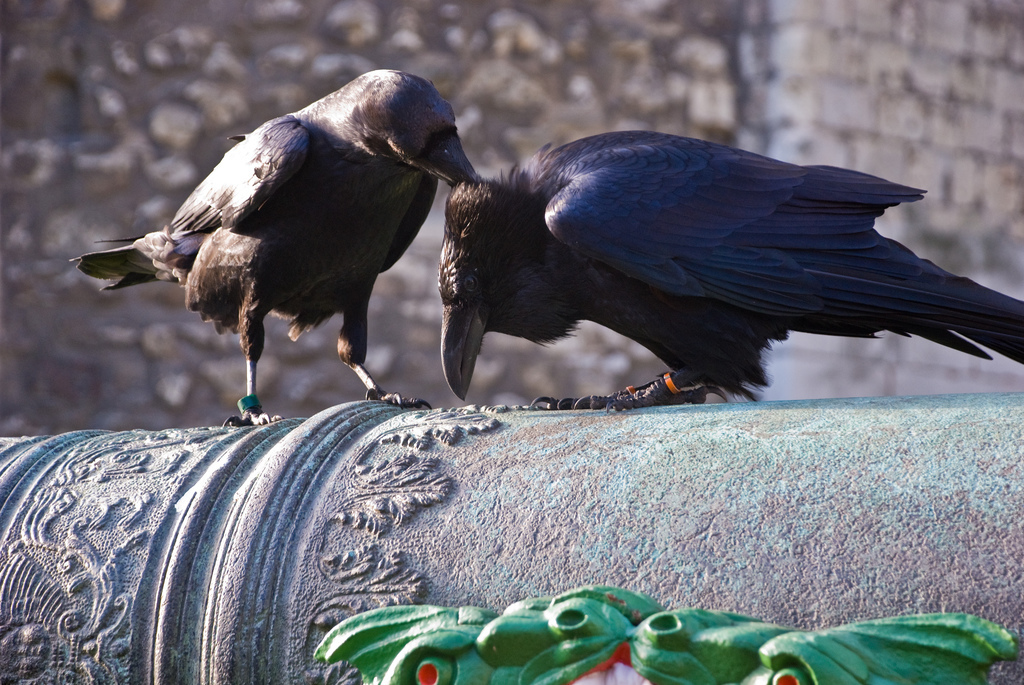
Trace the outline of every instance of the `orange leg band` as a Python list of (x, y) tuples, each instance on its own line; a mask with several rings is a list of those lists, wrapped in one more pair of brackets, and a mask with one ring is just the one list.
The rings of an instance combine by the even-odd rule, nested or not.
[(681, 390), (676, 386), (672, 380), (670, 373), (665, 373), (663, 376), (666, 386), (672, 394), (680, 394)]

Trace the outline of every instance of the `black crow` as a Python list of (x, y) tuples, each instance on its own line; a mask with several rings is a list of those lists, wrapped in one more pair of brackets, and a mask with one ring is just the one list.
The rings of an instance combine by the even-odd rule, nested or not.
[(464, 399), (485, 332), (494, 330), (544, 344), (569, 335), (580, 320), (592, 320), (644, 345), (671, 369), (664, 377), (610, 396), (545, 402), (562, 406), (624, 408), (704, 400), (706, 393), (747, 396), (767, 384), (762, 358), (764, 350), (793, 331), (869, 338), (882, 330), (921, 337), (979, 357), (990, 358), (968, 339), (1024, 364), (1024, 304), (941, 269), (874, 231), (873, 222), (887, 207), (921, 199), (924, 192), (855, 171), (825, 166), (797, 166), (716, 143), (652, 132), (605, 133), (539, 152), (507, 178), (459, 184), (447, 200), (445, 238), (439, 271), (439, 286), (444, 306), (442, 360), (447, 382)]
[(339, 312), (344, 317), (337, 344), (339, 357), (355, 371), (367, 387), (367, 397), (413, 407), (425, 403), (384, 393), (363, 366), (367, 349), (367, 307), (376, 277), (395, 263), (413, 240), (432, 205), (438, 178), (452, 184), (477, 178), (458, 137), (452, 107), (426, 79), (397, 71), (381, 70), (364, 74), (333, 93), (296, 112), (270, 120), (240, 140), (186, 200), (165, 229), (133, 240), (131, 245), (79, 257), (78, 269), (99, 279), (119, 279), (109, 290), (156, 280), (175, 281), (186, 287), (186, 306), (220, 328), (238, 332), (247, 363), (247, 394), (238, 402), (242, 416), (228, 419), (231, 425), (267, 423), (271, 420), (256, 397), (256, 367), (264, 346), (264, 318), (271, 313), (290, 320), (292, 340)]

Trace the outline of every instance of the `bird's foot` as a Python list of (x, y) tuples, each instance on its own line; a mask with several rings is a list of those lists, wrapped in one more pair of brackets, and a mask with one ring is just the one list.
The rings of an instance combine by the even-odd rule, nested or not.
[(404, 409), (431, 409), (431, 405), (422, 399), (416, 398), (406, 398), (396, 393), (386, 393), (376, 382), (362, 364), (355, 363), (348, 364), (362, 381), (367, 389), (365, 399), (373, 401), (384, 401)]
[(681, 387), (677, 386), (671, 373), (666, 373), (661, 377), (638, 388), (630, 387), (611, 396), (594, 396), (557, 399), (550, 397), (541, 397), (534, 400), (531, 406), (552, 410), (579, 409), (605, 409), (611, 411), (620, 411), (645, 407), (681, 404), (704, 404), (708, 394), (716, 394), (724, 397), (724, 393), (718, 387), (699, 384)]
[(233, 415), (224, 421), (223, 426), (228, 427), (234, 427), (268, 425), (274, 422), (279, 421), (283, 418), (278, 415), (272, 416), (263, 411), (261, 404), (254, 394), (250, 394), (238, 401), (238, 406), (242, 416)]
[(366, 393), (366, 400), (372, 400), (383, 401), (404, 409), (431, 409), (431, 405), (424, 400), (417, 398), (407, 398), (397, 393), (386, 393), (379, 388), (369, 388)]

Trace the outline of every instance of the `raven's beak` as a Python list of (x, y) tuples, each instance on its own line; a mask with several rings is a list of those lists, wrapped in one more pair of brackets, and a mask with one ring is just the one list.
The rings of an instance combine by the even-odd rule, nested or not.
[(463, 151), (461, 141), (457, 135), (452, 135), (425, 156), (417, 159), (412, 163), (417, 167), (443, 180), (451, 186), (463, 182), (479, 180), (479, 177)]
[(486, 314), (482, 313), (479, 305), (446, 306), (443, 314), (441, 356), (444, 373), (450, 389), (461, 399), (465, 399), (472, 377), (477, 357), (480, 351), (486, 323)]

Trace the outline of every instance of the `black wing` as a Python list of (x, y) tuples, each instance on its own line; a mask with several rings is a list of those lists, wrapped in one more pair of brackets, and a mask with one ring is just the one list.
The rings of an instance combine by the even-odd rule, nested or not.
[(428, 174), (423, 173), (417, 191), (396, 232), (380, 272), (390, 269), (404, 253), (412, 242), (428, 215), (432, 206), (438, 183), (437, 179)]
[(190, 234), (209, 232), (220, 227), (230, 230), (236, 227), (246, 215), (257, 209), (303, 165), (309, 145), (309, 135), (300, 120), (289, 114), (266, 122), (228, 151), (221, 161), (190, 195), (179, 209), (171, 222), (170, 229), (176, 241)]
[(1024, 364), (1024, 303), (945, 271), (874, 231), (874, 221), (887, 207), (922, 198), (922, 191), (849, 170), (823, 166), (795, 166), (714, 143), (646, 132), (597, 135), (537, 156), (527, 171), (555, 190), (546, 210), (546, 222), (554, 237), (588, 255), (670, 294), (713, 297), (759, 313), (792, 317), (794, 330), (838, 335), (870, 335), (880, 330), (918, 335), (980, 357), (989, 357), (951, 330)]
[(548, 153), (562, 169), (557, 190), (547, 207), (546, 220), (551, 233), (564, 243), (670, 294), (714, 297), (762, 313), (798, 315), (825, 310), (821, 271), (833, 266), (892, 276), (908, 277), (922, 271), (921, 259), (892, 259), (903, 254), (873, 229), (873, 220), (889, 206), (922, 198), (921, 191), (857, 172), (827, 167), (800, 167), (714, 143), (654, 133), (634, 132), (596, 136)]

